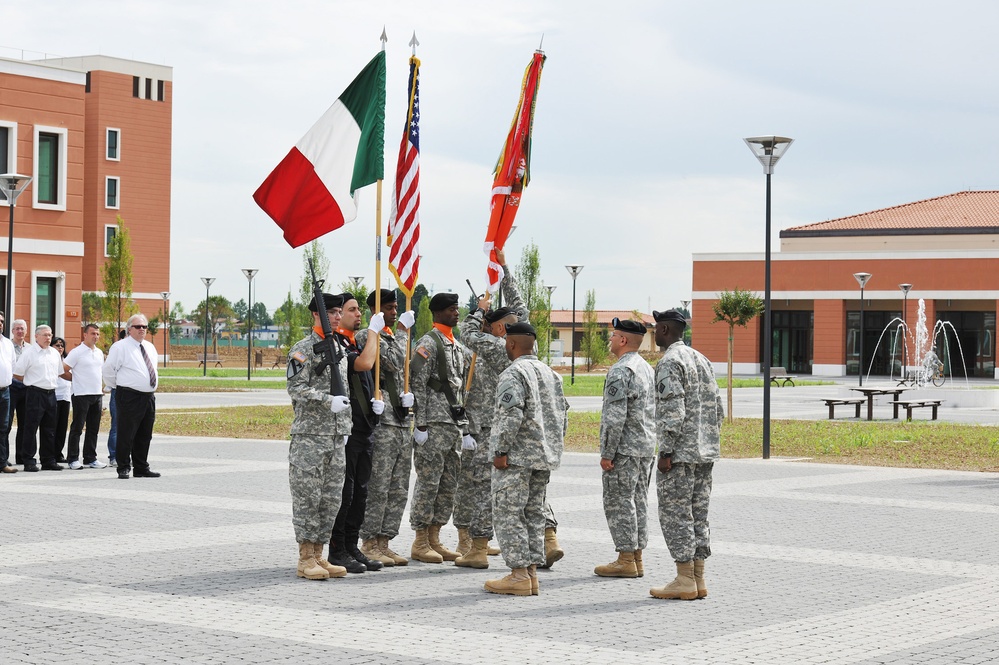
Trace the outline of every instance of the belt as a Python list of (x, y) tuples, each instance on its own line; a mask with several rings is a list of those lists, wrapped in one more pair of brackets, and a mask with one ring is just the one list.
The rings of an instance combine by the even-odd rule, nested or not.
[(34, 386), (27, 386), (28, 389), (46, 394), (54, 394), (56, 389), (46, 389)]
[(151, 395), (155, 393), (152, 391), (143, 391), (130, 388), (123, 386), (117, 386), (116, 389), (117, 391), (130, 392), (139, 394), (144, 395)]

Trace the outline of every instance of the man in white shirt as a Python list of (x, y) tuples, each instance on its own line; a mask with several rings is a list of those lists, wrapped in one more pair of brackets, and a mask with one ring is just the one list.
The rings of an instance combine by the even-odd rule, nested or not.
[(47, 324), (36, 327), (34, 337), (36, 341), (22, 352), (14, 367), (13, 376), (25, 384), (25, 415), (22, 459), (25, 471), (34, 472), (40, 470), (35, 462), (36, 444), (36, 434), (39, 434), (38, 451), (42, 470), (60, 471), (64, 468), (57, 463), (56, 433), (57, 407), (55, 393), (58, 378), (63, 372), (62, 355), (51, 346), (52, 330)]
[[(16, 473), (18, 469), (10, 464), (9, 451), (9, 441), (6, 435), (10, 418), (10, 388), (13, 378), (13, 368), (16, 362), (16, 356), (13, 344), (7, 337), (0, 336), (0, 473)], [(0, 334), (4, 328), (4, 315), (0, 311)]]
[(114, 343), (110, 349), (102, 371), (105, 384), (115, 390), (117, 418), (117, 435), (116, 458), (119, 479), (128, 479), (130, 470), (134, 467), (134, 477), (159, 478), (160, 474), (151, 470), (148, 463), (148, 453), (155, 420), (155, 390), (158, 384), (158, 375), (155, 362), (157, 352), (153, 344), (145, 340), (149, 322), (143, 314), (135, 314), (128, 320), (126, 337)]
[[(72, 404), (73, 416), (69, 434), (67, 459), (71, 469), (79, 469), (85, 466), (92, 468), (104, 468), (108, 465), (97, 459), (97, 440), (102, 412), (102, 369), (104, 361), (103, 352), (96, 346), (101, 335), (98, 326), (91, 323), (84, 328), (83, 343), (73, 349), (64, 360), (64, 368), (72, 381)], [(83, 451), (83, 463), (80, 462), (80, 440), (84, 427), (86, 428)]]
[[(3, 439), (9, 450), (9, 436), (13, 426), (15, 416), (17, 417), (18, 431), (15, 442), (15, 464), (24, 464), (22, 457), (24, 448), (23, 438), (25, 415), (25, 386), (19, 379), (14, 378), (10, 386), (9, 393), (10, 398), (9, 415), (6, 426), (3, 432)], [(29, 345), (26, 339), (27, 323), (22, 319), (14, 319), (10, 325), (10, 337), (15, 353), (15, 361)]]

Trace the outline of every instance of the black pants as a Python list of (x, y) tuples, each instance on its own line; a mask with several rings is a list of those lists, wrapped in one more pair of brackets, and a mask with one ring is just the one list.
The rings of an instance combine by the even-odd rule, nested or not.
[(71, 401), (57, 399), (57, 409), (55, 439), (56, 459), (61, 460), (66, 459), (64, 455), (71, 405)]
[(330, 542), (330, 551), (356, 545), (366, 509), (367, 489), (372, 467), (373, 442), (370, 434), (351, 435), (348, 439), (345, 452), (346, 465), (341, 505), (335, 521)]
[(79, 445), (81, 436), (85, 426), (86, 432), (83, 449), (83, 464), (88, 464), (97, 460), (97, 441), (102, 412), (102, 394), (93, 395), (73, 395), (72, 400), (73, 415), (69, 434), (67, 459), (71, 462), (79, 459), (80, 451)]
[(115, 389), (117, 424), (117, 439), (116, 460), (118, 470), (126, 470), (133, 466), (136, 471), (149, 471), (148, 455), (155, 418), (155, 394), (137, 391), (119, 386)]
[(57, 402), (54, 390), (45, 390), (33, 387), (27, 387), (25, 399), (24, 446), (21, 454), (24, 465), (30, 466), (34, 464), (36, 451), (36, 433), (38, 437), (37, 451), (42, 465), (55, 464), (59, 453), (56, 448), (56, 440)]
[(25, 405), (26, 387), (20, 380), (14, 380), (9, 387), (10, 402), (9, 407), (9, 415), (3, 437), (8, 453), (10, 449), (9, 436), (13, 426), (15, 414), (17, 418), (18, 430), (14, 447), (16, 464), (23, 464), (24, 437), (26, 413), (25, 415)]

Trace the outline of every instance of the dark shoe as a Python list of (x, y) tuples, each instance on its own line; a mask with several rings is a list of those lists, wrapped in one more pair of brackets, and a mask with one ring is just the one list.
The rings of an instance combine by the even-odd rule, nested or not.
[(366, 566), (355, 559), (345, 550), (340, 549), (329, 552), (327, 559), (331, 565), (344, 567), (350, 573), (362, 573), (367, 570)]
[(68, 462), (68, 461), (64, 456), (60, 456), (56, 461), (57, 463), (64, 464)]
[(159, 472), (155, 472), (151, 470), (139, 471), (141, 470), (135, 470), (133, 473), (133, 477), (138, 478), (157, 478), (162, 476)]
[(16, 467), (6, 464), (5, 463), (0, 472), (5, 473), (12, 474), (17, 472), (18, 470)]
[(24, 467), (24, 471), (27, 472), (37, 472), (41, 469), (35, 464), (25, 464)]
[(129, 470), (126, 466), (126, 468), (122, 468), (118, 469), (118, 478), (121, 479), (129, 479)]
[(41, 467), (42, 470), (49, 471), (60, 471), (65, 468), (56, 463), (44, 463)]
[(346, 552), (359, 563), (365, 566), (368, 571), (376, 571), (380, 570), (385, 566), (382, 562), (368, 558), (355, 545), (352, 547), (348, 547)]

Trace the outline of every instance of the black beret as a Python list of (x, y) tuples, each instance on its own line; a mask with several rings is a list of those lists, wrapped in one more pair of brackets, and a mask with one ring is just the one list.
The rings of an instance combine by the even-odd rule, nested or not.
[(644, 335), (646, 332), (646, 328), (644, 324), (633, 320), (624, 320), (614, 317), (612, 323), (614, 329), (622, 332), (640, 335)]
[(501, 307), (495, 310), (491, 310), (485, 314), (484, 319), (487, 323), (495, 323), (506, 317), (515, 314), (509, 307)]
[(513, 324), (509, 324), (505, 326), (507, 335), (528, 335), (536, 339), (537, 335), (535, 329), (531, 324), (524, 322), (520, 322)]
[[(333, 308), (337, 308), (342, 307), (344, 301), (341, 296), (324, 293), (323, 296), (325, 307), (327, 311)], [(312, 312), (318, 312), (318, 307), (314, 296), (307, 308)]]
[(342, 300), (342, 303), (346, 303), (352, 300), (356, 300), (356, 298), (351, 292), (345, 292), (339, 295)]
[(686, 320), (683, 314), (673, 309), (662, 312), (653, 311), (653, 317), (657, 323), (662, 322), (673, 321), (686, 325)]
[[(392, 303), (397, 302), (397, 297), (394, 289), (381, 289), (381, 304)], [(368, 294), (366, 301), (369, 308), (373, 308), (375, 305), (375, 291)]]
[(429, 308), (431, 312), (443, 311), (458, 303), (458, 295), (455, 293), (438, 293), (432, 297), (429, 304)]

